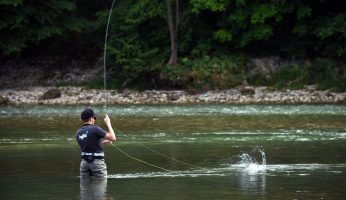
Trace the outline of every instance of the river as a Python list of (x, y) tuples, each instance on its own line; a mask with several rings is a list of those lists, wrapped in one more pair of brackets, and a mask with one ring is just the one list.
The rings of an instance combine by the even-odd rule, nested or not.
[[(207, 105), (203, 105), (125, 105), (93, 108), (99, 115), (95, 123), (105, 129), (101, 116), (108, 112), (115, 129), (118, 141), (111, 145), (105, 146), (105, 151), (109, 177), (105, 180), (81, 181), (79, 177), (79, 147), (75, 140), (75, 132), (80, 126), (79, 116), (84, 107), (78, 106), (0, 106), (0, 156), (2, 161), (0, 167), (0, 199), (151, 199), (337, 199), (346, 199), (346, 175), (346, 105)], [(156, 168), (133, 159), (129, 155), (162, 168)]]

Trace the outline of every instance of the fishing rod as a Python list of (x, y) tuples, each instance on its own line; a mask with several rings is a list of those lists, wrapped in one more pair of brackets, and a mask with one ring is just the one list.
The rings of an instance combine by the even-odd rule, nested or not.
[(106, 78), (106, 62), (107, 46), (108, 35), (109, 25), (113, 8), (116, 0), (113, 0), (109, 13), (107, 23), (105, 34), (104, 51), (104, 70), (103, 74), (104, 82), (103, 80), (104, 86), (104, 100), (105, 98), (104, 106), (106, 109), (107, 105), (107, 99), (108, 97), (106, 91), (107, 91)]
[[(104, 109), (108, 108), (107, 107), (107, 103), (108, 97), (107, 93), (106, 74), (106, 64), (107, 46), (108, 34), (109, 26), (113, 8), (116, 0), (113, 0), (111, 7), (109, 11), (106, 29), (105, 32), (104, 50), (103, 63), (104, 64), (103, 68), (103, 72), (104, 96)], [(140, 159), (134, 157), (130, 155), (123, 150), (116, 146), (116, 145), (113, 144), (111, 145), (126, 156), (130, 158), (139, 162), (141, 162), (150, 166), (166, 171), (172, 171), (147, 162)]]
[[(104, 67), (103, 65), (103, 69), (104, 97), (104, 109), (108, 108), (107, 107), (107, 103), (108, 97), (107, 93), (106, 74), (106, 62), (107, 46), (108, 34), (110, 21), (113, 8), (116, 0), (113, 0), (109, 13), (105, 33), (104, 52), (103, 61)], [(136, 144), (161, 156), (172, 160), (176, 162), (187, 166), (199, 168), (204, 170), (205, 168), (199, 166), (186, 163), (161, 153), (142, 144), (137, 142), (135, 142)], [(134, 157), (130, 155), (123, 150), (121, 149), (117, 146), (113, 144), (112, 145), (112, 146), (128, 157), (139, 162), (141, 162), (150, 166), (166, 171), (172, 171), (156, 165), (147, 162), (140, 159)], [(123, 134), (121, 134), (125, 136), (127, 135)], [(120, 133), (119, 130), (118, 133)]]

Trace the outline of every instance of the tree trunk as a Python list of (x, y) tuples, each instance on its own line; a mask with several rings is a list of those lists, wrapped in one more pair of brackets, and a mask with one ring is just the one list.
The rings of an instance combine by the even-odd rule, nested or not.
[[(178, 28), (179, 8), (179, 0), (166, 0), (167, 6), (167, 10), (168, 24), (170, 33), (171, 49), (171, 53), (170, 58), (167, 64), (172, 65), (177, 65), (178, 63), (178, 47), (177, 34)], [(175, 15), (172, 13), (174, 12), (173, 8), (173, 4), (175, 1)]]

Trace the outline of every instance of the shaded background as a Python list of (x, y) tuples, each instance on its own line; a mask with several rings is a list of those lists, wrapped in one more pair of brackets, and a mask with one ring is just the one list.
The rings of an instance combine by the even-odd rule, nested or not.
[[(335, 91), (345, 91), (346, 13), (342, 0), (328, 1), (292, 1), (282, 0), (276, 1), (220, 0), (192, 0), (186, 1), (172, 0), (130, 1), (116, 1), (110, 25), (107, 56), (108, 70), (107, 76), (109, 88), (160, 89), (185, 89), (192, 92), (214, 89), (225, 89), (245, 84), (266, 85), (276, 88), (286, 87), (296, 89), (301, 88), (305, 85), (317, 84), (317, 89), (329, 89)], [(102, 88), (101, 74), (105, 28), (112, 1), (108, 0), (93, 1), (51, 0), (44, 1), (28, 0), (5, 0), (0, 2), (0, 35), (2, 87), (23, 87), (27, 85), (81, 85), (93, 88)], [(34, 76), (31, 81), (21, 85), (11, 81), (19, 78), (12, 74), (23, 74), (19, 79), (29, 73)], [(85, 81), (81, 75), (89, 74), (93, 75)], [(172, 55), (177, 57), (171, 62)], [(47, 81), (53, 79), (57, 81)]]

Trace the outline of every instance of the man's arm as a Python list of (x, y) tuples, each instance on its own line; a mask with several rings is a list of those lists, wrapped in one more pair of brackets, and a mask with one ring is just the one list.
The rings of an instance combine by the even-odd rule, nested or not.
[[(111, 142), (116, 141), (116, 137), (110, 121), (110, 119), (106, 113), (105, 119), (104, 117), (104, 121), (108, 129), (108, 131), (105, 136), (104, 139), (109, 141)], [(107, 142), (101, 142), (104, 143), (109, 143)]]
[(112, 144), (112, 141), (104, 139), (104, 140), (101, 141), (101, 143), (102, 145), (107, 144)]

